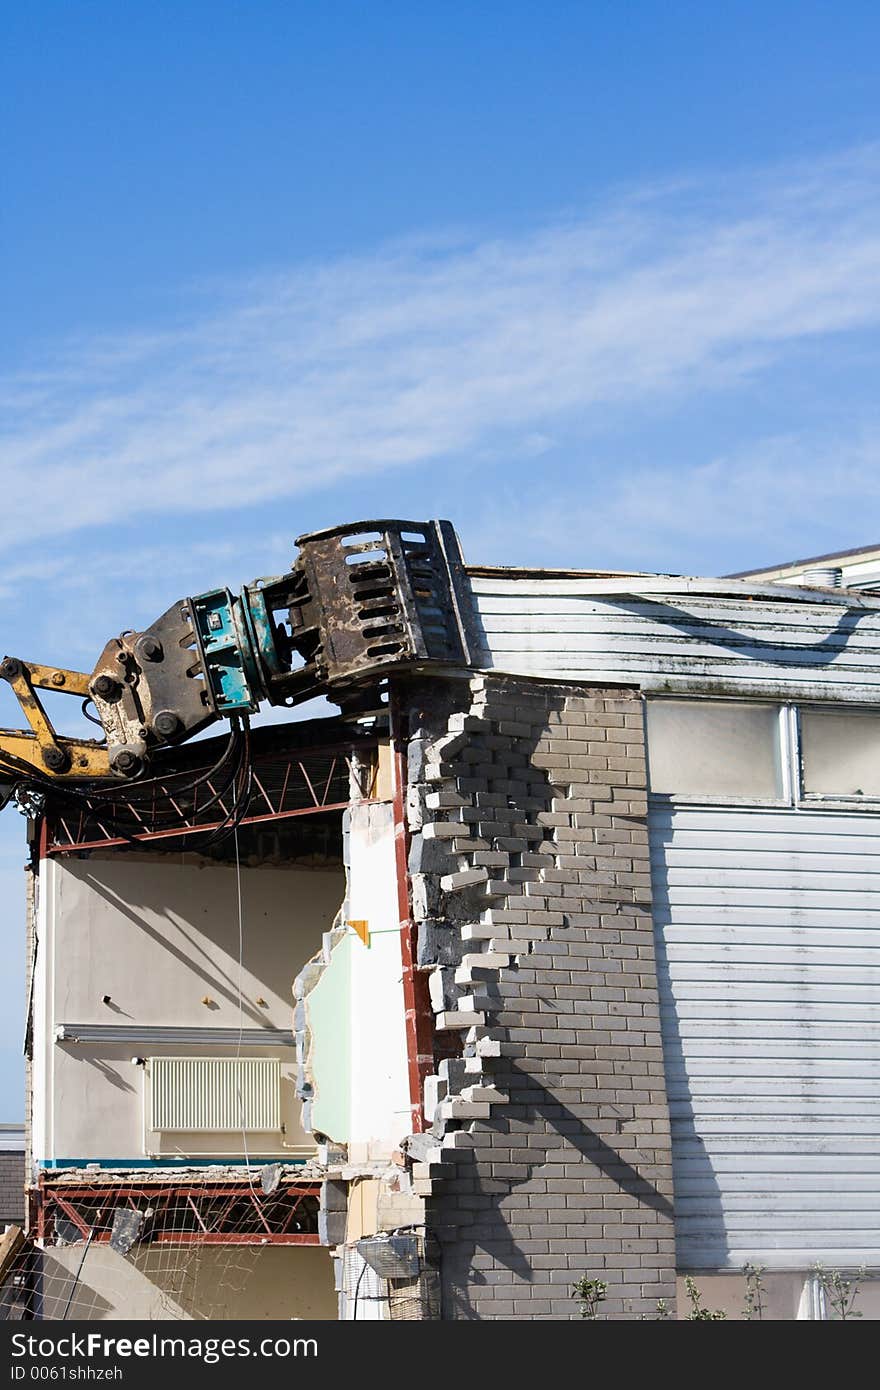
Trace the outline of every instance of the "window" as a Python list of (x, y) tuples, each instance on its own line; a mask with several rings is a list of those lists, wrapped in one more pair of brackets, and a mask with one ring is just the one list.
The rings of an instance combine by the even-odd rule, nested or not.
[(868, 712), (800, 709), (800, 726), (802, 782), (803, 796), (866, 797), (880, 797), (880, 715)]
[(660, 699), (647, 702), (647, 747), (651, 792), (679, 798), (773, 800), (783, 797), (779, 707), (747, 703)]
[(659, 697), (646, 701), (647, 762), (651, 793), (683, 801), (806, 803), (815, 806), (818, 801), (880, 801), (880, 711), (853, 708), (783, 705), (728, 700), (670, 699)]

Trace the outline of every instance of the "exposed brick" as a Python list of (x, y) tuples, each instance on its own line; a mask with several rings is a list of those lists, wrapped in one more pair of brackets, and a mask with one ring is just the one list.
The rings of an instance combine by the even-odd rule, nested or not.
[[(471, 1054), (484, 1036), (496, 1055), (475, 1059), (465, 1081), (474, 1098), (502, 1094), (507, 1102), (473, 1124), (473, 1148), (458, 1151), (454, 1174), (427, 1202), (428, 1224), (442, 1242), (443, 1317), (570, 1319), (579, 1316), (570, 1286), (582, 1272), (609, 1282), (604, 1315), (627, 1320), (651, 1312), (658, 1297), (674, 1300), (669, 1122), (665, 1096), (651, 917), (642, 715), (638, 691), (569, 688), (521, 678), (484, 675), (469, 681), (426, 681), (413, 696), (420, 713), (418, 764), (441, 776), (429, 789), (415, 787), (427, 824), (437, 823), (453, 857), (426, 890), (439, 896), (438, 914), (465, 924), (468, 984), (456, 1007), (475, 1022), (466, 1034)], [(441, 1024), (466, 1031), (461, 1014), (446, 1013)], [(492, 878), (479, 885), (469, 875), (481, 870)]]

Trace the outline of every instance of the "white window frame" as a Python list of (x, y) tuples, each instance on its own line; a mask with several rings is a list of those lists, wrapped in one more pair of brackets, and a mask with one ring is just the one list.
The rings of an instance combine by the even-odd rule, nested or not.
[(880, 810), (880, 795), (857, 795), (843, 796), (831, 793), (807, 793), (804, 788), (803, 751), (800, 716), (802, 711), (839, 714), (870, 715), (880, 718), (880, 707), (847, 705), (803, 701), (792, 707), (796, 745), (797, 803), (798, 809)]
[(752, 798), (743, 796), (677, 795), (653, 792), (648, 784), (648, 799), (653, 806), (717, 806), (765, 809), (820, 810), (880, 813), (880, 796), (845, 796), (804, 792), (800, 713), (806, 711), (880, 715), (880, 706), (868, 706), (820, 701), (781, 701), (759, 696), (738, 698), (734, 695), (693, 695), (677, 692), (662, 696), (647, 691), (643, 695), (646, 744), (646, 769), (650, 783), (647, 718), (647, 704), (667, 700), (722, 704), (774, 706), (778, 709), (779, 727), (777, 743), (782, 796), (774, 798)]

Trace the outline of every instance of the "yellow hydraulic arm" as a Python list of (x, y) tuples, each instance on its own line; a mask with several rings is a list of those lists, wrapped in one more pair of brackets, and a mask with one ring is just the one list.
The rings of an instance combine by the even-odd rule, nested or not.
[(89, 676), (81, 672), (27, 662), (8, 656), (0, 664), (0, 677), (8, 682), (15, 693), (32, 732), (0, 729), (0, 758), (19, 767), (22, 771), (33, 770), (56, 779), (111, 778), (111, 772), (106, 743), (68, 738), (56, 733), (37, 693), (40, 688), (90, 699)]

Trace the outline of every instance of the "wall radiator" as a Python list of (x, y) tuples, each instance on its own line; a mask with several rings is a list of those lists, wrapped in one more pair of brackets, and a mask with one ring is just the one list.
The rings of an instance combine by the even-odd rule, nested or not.
[(155, 1057), (148, 1059), (150, 1082), (149, 1128), (161, 1132), (279, 1132), (281, 1128), (280, 1103), (280, 1060), (273, 1058), (200, 1058)]

